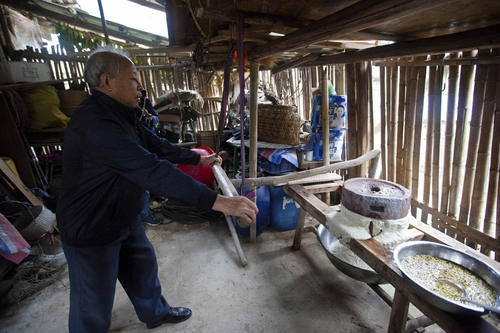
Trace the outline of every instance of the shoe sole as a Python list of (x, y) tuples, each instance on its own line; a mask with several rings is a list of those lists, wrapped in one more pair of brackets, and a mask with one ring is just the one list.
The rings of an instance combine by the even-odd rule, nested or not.
[(153, 329), (167, 323), (175, 324), (178, 323), (188, 320), (192, 315), (191, 313), (188, 317), (181, 319), (165, 321), (149, 325), (147, 325), (148, 330), (149, 329)]

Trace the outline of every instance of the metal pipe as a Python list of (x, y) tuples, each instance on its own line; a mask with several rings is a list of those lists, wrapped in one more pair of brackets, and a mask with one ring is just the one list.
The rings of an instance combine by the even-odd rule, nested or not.
[(102, 26), (105, 37), (106, 46), (107, 45), (109, 45), (109, 38), (106, 25), (106, 21), (104, 15), (104, 13), (101, 0), (97, 0), (99, 8), (100, 13), (101, 21)]

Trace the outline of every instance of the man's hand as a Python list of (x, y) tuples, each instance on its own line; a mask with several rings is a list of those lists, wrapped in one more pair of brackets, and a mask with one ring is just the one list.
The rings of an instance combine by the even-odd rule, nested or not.
[(256, 217), (258, 213), (258, 209), (256, 205), (250, 200), (244, 196), (232, 197), (218, 195), (216, 200), (212, 208), (214, 210), (219, 211), (227, 215), (235, 216), (240, 218), (239, 223), (241, 227), (247, 227), (256, 222)]
[(220, 165), (222, 164), (222, 158), (216, 154), (215, 153), (208, 156), (202, 156), (201, 155), (199, 164), (205, 164), (212, 165), (216, 163)]

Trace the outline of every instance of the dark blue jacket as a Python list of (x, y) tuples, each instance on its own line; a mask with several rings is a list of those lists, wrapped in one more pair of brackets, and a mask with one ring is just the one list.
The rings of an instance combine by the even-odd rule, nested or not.
[(179, 170), (171, 163), (197, 164), (201, 157), (187, 149), (170, 144), (167, 140), (158, 137), (142, 125), (136, 117), (136, 110), (125, 106), (99, 91), (94, 91), (75, 111), (65, 131), (63, 158), (63, 185), (57, 209), (57, 222), (63, 242), (75, 247), (88, 247), (104, 245), (117, 239), (131, 228), (138, 220), (138, 215), (143, 205), (143, 196), (146, 188), (156, 194), (181, 201), (203, 209), (210, 209), (216, 198), (216, 193)]

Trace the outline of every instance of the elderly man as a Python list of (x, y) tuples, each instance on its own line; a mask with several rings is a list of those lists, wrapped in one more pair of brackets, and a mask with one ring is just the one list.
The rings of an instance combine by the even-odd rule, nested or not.
[(248, 224), (254, 223), (258, 209), (248, 198), (222, 196), (179, 171), (172, 163), (209, 164), (220, 161), (220, 157), (202, 157), (188, 150), (175, 146), (151, 133), (138, 121), (135, 110), (141, 95), (141, 87), (134, 64), (123, 52), (113, 49), (100, 49), (90, 54), (85, 71), (85, 79), (92, 93), (75, 111), (65, 131), (65, 144), (63, 156), (63, 187), (57, 211), (58, 224), (68, 265), (70, 284), (69, 332), (106, 332), (109, 328), (117, 278), (132, 302), (139, 318), (150, 329), (165, 323), (178, 323), (191, 317), (191, 311), (186, 308), (170, 306), (162, 295), (154, 249), (146, 236), (139, 217), (146, 189), (165, 197), (179, 200), (197, 207), (211, 209), (242, 218)]

